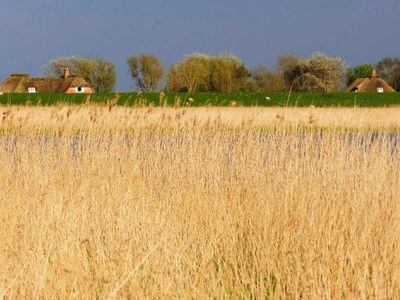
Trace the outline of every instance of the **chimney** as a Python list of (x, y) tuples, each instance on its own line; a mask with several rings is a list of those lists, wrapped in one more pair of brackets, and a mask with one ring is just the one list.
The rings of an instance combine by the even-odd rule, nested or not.
[(62, 78), (66, 79), (67, 78), (70, 76), (70, 69), (66, 67), (64, 69), (63, 67), (62, 74)]
[(377, 73), (376, 69), (373, 69), (372, 72), (371, 78), (377, 78), (378, 76), (377, 77)]

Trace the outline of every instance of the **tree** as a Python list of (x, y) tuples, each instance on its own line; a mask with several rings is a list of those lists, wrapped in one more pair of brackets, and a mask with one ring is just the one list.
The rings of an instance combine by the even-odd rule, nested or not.
[(287, 89), (295, 91), (312, 91), (331, 92), (339, 90), (342, 85), (344, 76), (345, 64), (341, 58), (334, 58), (318, 52), (305, 60), (292, 55), (281, 56), (278, 60), (278, 67), (281, 71), (284, 77)]
[(115, 65), (107, 60), (102, 59), (98, 59), (94, 61), (94, 87), (97, 92), (105, 93), (113, 91), (115, 87), (116, 81), (116, 74)]
[(306, 72), (296, 79), (295, 83), (296, 91), (307, 92), (326, 92), (326, 88), (324, 83), (321, 79), (309, 72)]
[(278, 72), (280, 72), (281, 73), (283, 77), (285, 82), (286, 90), (288, 90), (292, 88), (293, 83), (302, 73), (302, 71), (300, 67), (301, 63), (301, 58), (293, 54), (286, 54), (279, 57), (278, 58), (277, 66)]
[(169, 71), (168, 75), (168, 79), (167, 88), (169, 91), (180, 92), (203, 92), (208, 91), (208, 81), (210, 74), (208, 65), (207, 58), (195, 55), (192, 55), (187, 57), (182, 61), (177, 64), (172, 66)]
[(102, 59), (83, 58), (78, 56), (74, 56), (70, 57), (62, 57), (53, 59), (49, 61), (48, 65), (43, 68), (42, 73), (48, 77), (56, 77), (58, 78), (62, 76), (63, 69), (66, 67), (70, 69), (71, 75), (83, 77), (97, 92), (111, 92), (114, 88), (116, 81), (116, 76), (115, 65), (109, 61)]
[(396, 57), (386, 57), (379, 61), (376, 66), (379, 74), (382, 78), (386, 80), (388, 84), (392, 86), (396, 91), (400, 91), (400, 58)]
[(372, 72), (374, 67), (370, 64), (362, 64), (350, 69), (347, 72), (346, 76), (346, 80), (347, 86), (351, 85), (357, 78), (367, 78), (371, 77)]
[(143, 55), (130, 57), (127, 61), (132, 79), (135, 81), (138, 88), (143, 91), (155, 91), (159, 86), (161, 82), (164, 73), (164, 69), (162, 64), (158, 57), (154, 55), (144, 54)]
[(61, 57), (50, 60), (47, 66), (42, 69), (43, 76), (49, 77), (60, 78), (63, 74), (63, 68), (69, 68), (72, 75), (79, 76), (83, 77), (90, 85), (93, 85), (94, 79), (93, 74), (94, 76), (94, 65), (93, 60), (88, 58), (84, 58), (77, 56), (73, 56), (69, 57)]
[(168, 78), (167, 90), (172, 91), (203, 92), (211, 91), (222, 92), (250, 91), (254, 91), (254, 84), (250, 77), (250, 73), (238, 57), (231, 54), (227, 54), (216, 56), (195, 53), (185, 58), (180, 62), (169, 69)]
[(242, 90), (247, 84), (250, 74), (245, 66), (238, 57), (231, 54), (226, 54), (216, 57), (212, 57), (212, 62), (210, 66), (211, 67), (210, 72), (211, 75), (210, 80), (210, 89), (214, 91), (230, 93), (231, 92), (236, 92)]
[(308, 60), (309, 68), (309, 73), (319, 79), (322, 83), (324, 92), (333, 92), (339, 90), (342, 86), (346, 69), (344, 61), (340, 58), (336, 58), (330, 57), (322, 53), (317, 52)]
[(281, 92), (286, 90), (285, 80), (281, 72), (268, 70), (265, 66), (259, 65), (254, 69), (252, 73), (252, 77), (256, 84), (258, 92)]

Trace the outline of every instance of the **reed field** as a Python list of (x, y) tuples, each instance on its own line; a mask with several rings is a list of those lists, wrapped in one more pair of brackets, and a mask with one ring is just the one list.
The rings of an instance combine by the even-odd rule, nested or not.
[(400, 108), (130, 108), (110, 105), (0, 106), (0, 299), (284, 299), (400, 299)]

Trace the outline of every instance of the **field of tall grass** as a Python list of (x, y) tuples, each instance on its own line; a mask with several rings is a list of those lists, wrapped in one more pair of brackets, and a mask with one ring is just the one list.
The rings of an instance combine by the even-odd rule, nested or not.
[(249, 108), (137, 108), (83, 105), (78, 106), (26, 107), (0, 106), (0, 298), (21, 299), (55, 298), (208, 299), (399, 299), (400, 290), (400, 108), (383, 109)]

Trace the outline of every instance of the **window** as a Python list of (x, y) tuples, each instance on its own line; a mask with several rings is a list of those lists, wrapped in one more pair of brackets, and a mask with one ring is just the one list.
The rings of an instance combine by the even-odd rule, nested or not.
[(76, 88), (76, 92), (79, 93), (84, 93), (85, 92), (85, 88), (83, 87), (79, 87), (81, 86), (77, 87)]
[(383, 93), (384, 92), (384, 88), (382, 87), (378, 87), (377, 90), (378, 93)]
[(34, 87), (28, 87), (28, 93), (36, 93), (36, 88)]

